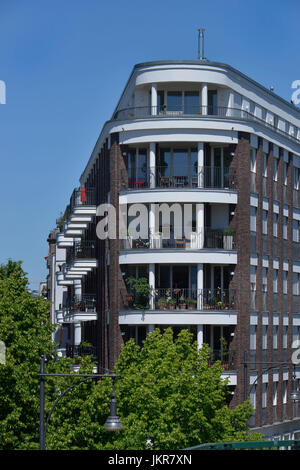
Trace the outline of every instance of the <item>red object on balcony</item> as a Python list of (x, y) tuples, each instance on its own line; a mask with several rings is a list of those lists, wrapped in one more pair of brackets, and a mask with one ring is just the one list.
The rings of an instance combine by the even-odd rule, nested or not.
[(87, 200), (86, 192), (84, 186), (82, 186), (81, 189), (81, 202), (86, 202)]

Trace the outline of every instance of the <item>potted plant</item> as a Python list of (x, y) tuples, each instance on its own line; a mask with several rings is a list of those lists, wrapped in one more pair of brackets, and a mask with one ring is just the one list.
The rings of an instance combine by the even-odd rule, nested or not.
[(142, 277), (137, 279), (133, 277), (129, 277), (126, 281), (127, 284), (132, 288), (135, 293), (134, 297), (134, 301), (135, 301), (133, 306), (135, 309), (144, 311), (149, 308), (149, 299), (151, 288), (151, 287), (148, 282), (148, 278)]
[(223, 248), (228, 250), (232, 250), (233, 248), (233, 239), (234, 231), (231, 227), (227, 227), (224, 232), (223, 239)]
[(190, 310), (194, 310), (196, 308), (197, 300), (193, 298), (189, 298), (185, 300), (187, 301), (186, 302), (188, 306), (189, 311)]
[(157, 301), (158, 307), (161, 310), (165, 309), (167, 305), (167, 301), (165, 297), (161, 297), (160, 299), (159, 297), (158, 303)]
[(168, 307), (170, 310), (174, 310), (177, 304), (177, 302), (176, 298), (172, 298), (168, 300)]

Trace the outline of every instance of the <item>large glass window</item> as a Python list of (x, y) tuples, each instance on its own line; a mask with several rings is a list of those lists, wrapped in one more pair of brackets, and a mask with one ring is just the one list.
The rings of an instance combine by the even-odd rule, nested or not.
[(178, 91), (171, 91), (167, 93), (167, 110), (170, 111), (182, 111), (182, 92)]
[(208, 114), (212, 115), (216, 115), (218, 114), (217, 105), (217, 91), (215, 90), (208, 90)]
[(185, 93), (184, 91), (184, 113), (187, 114), (192, 114), (199, 113), (200, 108), (199, 107), (199, 92), (190, 91), (186, 91)]

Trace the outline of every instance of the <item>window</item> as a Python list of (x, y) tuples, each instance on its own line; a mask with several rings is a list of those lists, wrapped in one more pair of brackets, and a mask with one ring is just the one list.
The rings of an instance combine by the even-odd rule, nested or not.
[(267, 172), (268, 158), (266, 153), (263, 153), (262, 164), (262, 169), (264, 178), (265, 177), (267, 177)]
[(256, 231), (256, 220), (257, 208), (253, 206), (251, 206), (250, 209), (250, 230), (252, 231)]
[(286, 186), (287, 184), (287, 179), (288, 165), (285, 161), (283, 164), (283, 182)]
[(299, 189), (299, 168), (296, 168), (296, 166), (293, 170), (294, 182), (294, 189)]
[(282, 390), (282, 400), (283, 404), (286, 404), (287, 402), (287, 381), (285, 381), (287, 380), (283, 381)]
[(297, 220), (293, 220), (293, 242), (299, 242), (299, 221)]
[(208, 90), (208, 114), (211, 115), (216, 115), (218, 114), (217, 101), (217, 91), (215, 90)]
[(283, 216), (283, 238), (286, 239), (287, 239), (287, 232), (288, 218), (285, 216)]
[(267, 406), (267, 383), (263, 383), (262, 386), (262, 408), (266, 408)]
[(273, 406), (276, 406), (277, 404), (277, 382), (273, 382)]
[(262, 269), (262, 290), (263, 292), (267, 292), (267, 282), (268, 268), (264, 267)]
[(273, 327), (273, 349), (277, 349), (278, 347), (278, 327), (279, 326), (275, 325)]
[(297, 273), (293, 273), (293, 295), (299, 295), (299, 274)]
[(274, 181), (277, 181), (278, 177), (278, 159), (276, 158), (274, 158), (273, 163), (273, 177)]
[(278, 269), (274, 269), (273, 272), (273, 292), (276, 293), (278, 292)]
[(264, 210), (262, 210), (262, 234), (267, 234), (267, 225), (268, 211)]
[(199, 92), (195, 91), (185, 91), (184, 94), (184, 113), (187, 114), (194, 114), (199, 113), (200, 108), (199, 105)]
[(276, 237), (278, 236), (278, 215), (279, 214), (275, 213), (273, 215), (273, 236)]
[(265, 350), (267, 349), (267, 333), (268, 327), (267, 325), (263, 325), (262, 328), (262, 349)]
[(250, 349), (252, 350), (256, 350), (256, 332), (257, 328), (256, 325), (251, 325), (250, 328)]
[(283, 294), (287, 294), (288, 278), (288, 271), (283, 271)]
[(251, 148), (250, 161), (251, 165), (250, 166), (250, 171), (255, 172), (256, 172), (256, 152), (257, 152), (255, 148)]
[(287, 349), (287, 339), (288, 327), (285, 325), (284, 324), (282, 332), (283, 331), (282, 345), (283, 349)]
[(182, 92), (180, 91), (171, 91), (167, 93), (167, 110), (170, 111), (182, 111)]

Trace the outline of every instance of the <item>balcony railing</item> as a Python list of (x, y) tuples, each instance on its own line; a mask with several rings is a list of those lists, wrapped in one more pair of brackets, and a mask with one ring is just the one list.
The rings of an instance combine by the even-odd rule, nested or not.
[(173, 227), (163, 227), (161, 232), (159, 231), (150, 236), (146, 239), (133, 239), (130, 235), (125, 239), (122, 240), (122, 249), (126, 250), (147, 249), (211, 249), (216, 249), (235, 250), (235, 238), (234, 234), (230, 235), (226, 234), (226, 230), (205, 228), (205, 231), (191, 231), (185, 234), (183, 229), (181, 226), (178, 231)]
[(83, 357), (88, 355), (94, 357), (92, 358), (96, 358), (96, 349), (94, 346), (74, 345), (66, 344), (66, 357), (73, 358), (79, 357), (77, 356)]
[(163, 105), (153, 107), (149, 106), (141, 107), (134, 107), (118, 110), (114, 115), (112, 119), (115, 120), (125, 120), (151, 118), (184, 118), (188, 117), (199, 118), (206, 118), (210, 119), (215, 118), (232, 120), (233, 119), (251, 121), (257, 122), (267, 127), (296, 142), (300, 140), (294, 135), (283, 130), (273, 123), (260, 118), (248, 111), (240, 108), (211, 106), (202, 106), (198, 105), (194, 106), (174, 106), (174, 107)]
[(224, 371), (234, 370), (238, 369), (237, 368), (236, 354), (234, 350), (224, 351), (226, 350), (211, 350), (211, 355), (209, 363), (212, 364), (216, 362), (216, 361), (220, 361), (221, 362), (221, 366)]
[(97, 242), (93, 241), (82, 240), (82, 241), (75, 242), (73, 246), (69, 248), (68, 249), (66, 255), (66, 264), (70, 266), (77, 258), (77, 260), (84, 259), (95, 259), (96, 257), (96, 243)]
[(95, 188), (87, 188), (81, 187), (83, 188), (76, 188), (74, 189), (70, 199), (70, 203), (68, 205), (66, 209), (66, 219), (68, 219), (72, 214), (75, 207), (82, 206), (95, 206), (96, 204), (96, 193)]
[(64, 302), (63, 307), (68, 313), (75, 312), (82, 313), (86, 312), (87, 313), (91, 313), (96, 312), (96, 294), (83, 294), (81, 295), (66, 299), (65, 304)]
[(150, 298), (138, 299), (138, 306), (136, 303), (136, 294), (133, 290), (129, 290), (126, 295), (121, 295), (122, 303), (122, 309), (138, 309), (141, 304), (145, 304), (145, 309), (156, 310), (178, 310), (182, 311), (191, 310), (236, 310), (235, 299), (235, 291), (231, 289), (201, 289), (179, 288), (158, 288), (151, 291)]
[(83, 240), (84, 241), (75, 242), (74, 247), (74, 254), (75, 258), (82, 259), (94, 259), (96, 256), (96, 245), (95, 241), (91, 241)]
[(183, 164), (174, 171), (165, 166), (160, 166), (145, 168), (134, 168), (121, 171), (121, 186), (125, 189), (135, 189), (156, 188), (169, 189), (173, 188), (177, 189), (192, 188), (225, 189), (235, 189), (235, 171), (228, 167), (220, 168), (222, 167), (207, 166), (199, 167), (192, 169), (183, 163)]

